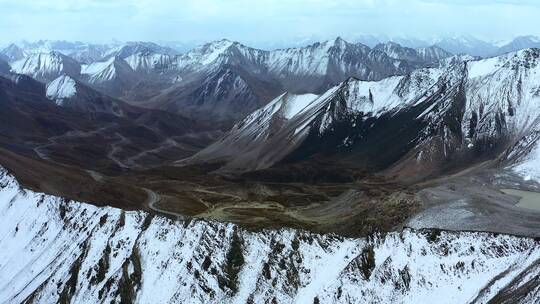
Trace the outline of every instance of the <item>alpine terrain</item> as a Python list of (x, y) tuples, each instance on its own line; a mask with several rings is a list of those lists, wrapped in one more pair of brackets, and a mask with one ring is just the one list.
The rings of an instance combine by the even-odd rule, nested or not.
[[(58, 30), (75, 37), (89, 15), (106, 6), (85, 33), (104, 37), (125, 31), (129, 22), (129, 38), (156, 33), (155, 42), (137, 41), (97, 43), (57, 40), (7, 42), (0, 52), (0, 303), (540, 303), (540, 41), (535, 35), (517, 36), (509, 40), (488, 41), (465, 35), (435, 37), (429, 39), (353, 33), (351, 28), (340, 26), (347, 38), (316, 39), (312, 37), (289, 43), (274, 41), (280, 48), (262, 47), (263, 42), (244, 43), (222, 38), (190, 48), (189, 32), (177, 42), (160, 41), (165, 28), (171, 36), (188, 21), (190, 34), (208, 37), (227, 31), (226, 26), (204, 36), (204, 29), (225, 16), (221, 2), (201, 9), (199, 4), (184, 4), (190, 18), (175, 10), (177, 4), (125, 4), (92, 2), (36, 4), (24, 15), (43, 10), (58, 18)], [(285, 22), (293, 34), (297, 19), (266, 3), (257, 26), (282, 28)], [(339, 7), (340, 18), (360, 18), (368, 24), (372, 18), (354, 15), (352, 2)], [(323, 32), (332, 27), (324, 17), (305, 30)], [(427, 10), (442, 4), (419, 2), (396, 15), (408, 17), (418, 4)], [(10, 14), (26, 4), (0, 4)], [(173, 28), (163, 7), (176, 13)], [(22, 31), (16, 21), (5, 35)], [(320, 3), (331, 14), (337, 4)], [(305, 8), (301, 21), (317, 12)], [(419, 16), (409, 25), (416, 30)], [(391, 24), (396, 27), (402, 21), (399, 16)], [(111, 21), (109, 10), (119, 14)], [(76, 26), (68, 20), (78, 15)], [(244, 11), (234, 7), (235, 17)]]

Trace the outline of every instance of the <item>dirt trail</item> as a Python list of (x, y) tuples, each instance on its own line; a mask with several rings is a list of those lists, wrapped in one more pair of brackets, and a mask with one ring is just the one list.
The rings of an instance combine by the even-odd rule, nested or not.
[(173, 212), (161, 209), (155, 205), (161, 201), (161, 196), (157, 193), (154, 191), (147, 188), (142, 188), (147, 194), (147, 199), (145, 203), (150, 209), (157, 213), (160, 213), (169, 215), (174, 217), (178, 219), (182, 219), (183, 215)]

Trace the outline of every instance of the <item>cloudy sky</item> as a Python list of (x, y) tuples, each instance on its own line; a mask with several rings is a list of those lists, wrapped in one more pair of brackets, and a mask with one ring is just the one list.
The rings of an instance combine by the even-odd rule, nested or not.
[(283, 41), (305, 38), (327, 38), (339, 35), (346, 38), (361, 34), (384, 34), (394, 36), (409, 36), (421, 38), (467, 34), (490, 40), (501, 40), (524, 34), (540, 35), (540, 1), (532, 0), (368, 0), (125, 0), (0, 0), (0, 13), (1, 43), (20, 40), (59, 39), (104, 42), (113, 40), (192, 41), (205, 41), (222, 38), (228, 38), (244, 42)]

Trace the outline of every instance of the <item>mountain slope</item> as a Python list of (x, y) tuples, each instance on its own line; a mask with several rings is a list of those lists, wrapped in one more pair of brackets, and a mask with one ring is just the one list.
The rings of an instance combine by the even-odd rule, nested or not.
[[(298, 96), (287, 94), (281, 96), (263, 108), (255, 112), (234, 127), (226, 137), (195, 155), (192, 160), (207, 160), (216, 159), (229, 161), (228, 168), (261, 169), (275, 164), (301, 148), (302, 143), (310, 136), (321, 139), (327, 132), (337, 145), (345, 145), (346, 134), (330, 134), (336, 125), (342, 122), (356, 127), (354, 116), (364, 114), (378, 116), (399, 107), (405, 107), (424, 91), (436, 83), (441, 73), (438, 69), (416, 70), (409, 76), (397, 76), (388, 78), (378, 82), (368, 82), (351, 79), (331, 89), (321, 96), (306, 95)], [(291, 115), (286, 115), (278, 109), (297, 100), (303, 100), (302, 104), (308, 105)], [(325, 145), (313, 144), (314, 149), (323, 149)]]
[(125, 111), (128, 106), (96, 91), (74, 79), (65, 75), (59, 77), (46, 85), (46, 96), (60, 106), (75, 109), (78, 111), (89, 113), (95, 113), (99, 112), (111, 114), (117, 116), (123, 116)]
[(227, 126), (232, 121), (243, 118), (247, 114), (265, 104), (265, 101), (277, 95), (282, 89), (279, 83), (255, 77), (244, 69), (229, 65), (223, 65), (191, 80), (179, 83), (145, 104), (172, 112), (178, 112), (196, 119), (204, 118), (209, 121), (213, 121), (218, 124), (222, 123)]
[(6, 61), (10, 62), (14, 62), (22, 59), (27, 56), (26, 55), (23, 49), (14, 44), (11, 44), (5, 48), (0, 52), (2, 56), (3, 57), (4, 57)]
[(83, 66), (82, 71), (82, 79), (92, 85), (106, 93), (116, 97), (122, 96), (132, 89), (135, 84), (139, 81), (139, 76), (133, 70), (128, 63), (119, 57), (112, 57), (106, 61), (96, 62)]
[(376, 82), (368, 82), (351, 79), (310, 101), (310, 105), (292, 117), (284, 117), (278, 109), (291, 95), (283, 95), (264, 108), (255, 112), (239, 123), (221, 140), (195, 155), (190, 162), (217, 160), (226, 162), (224, 169), (235, 170), (263, 169), (282, 162), (297, 162), (316, 157), (322, 158), (331, 163), (371, 171), (390, 170), (394, 174), (417, 177), (444, 171), (471, 161), (493, 158), (537, 128), (539, 120), (538, 89), (540, 49), (529, 49), (497, 57), (477, 61), (453, 62), (438, 68), (416, 70), (409, 75), (392, 77)]
[(9, 75), (11, 70), (11, 66), (8, 63), (8, 62), (0, 58), (0, 75)]
[(156, 166), (171, 162), (179, 156), (189, 156), (206, 145), (213, 138), (205, 132), (203, 125), (182, 116), (155, 110), (137, 108), (126, 103), (103, 94), (67, 76), (60, 77), (48, 85), (47, 90), (44, 85), (25, 75), (13, 75), (12, 79), (0, 78), (0, 128), (2, 132), (0, 139), (0, 147), (21, 156), (93, 170), (103, 170), (107, 172), (117, 172), (131, 167), (142, 168)]
[(538, 278), (540, 271), (540, 247), (537, 240), (485, 233), (425, 231), (408, 230), (364, 239), (351, 239), (330, 235), (321, 235), (287, 229), (250, 232), (233, 225), (199, 221), (185, 222), (152, 215), (141, 211), (125, 211), (108, 207), (99, 207), (20, 189), (18, 183), (2, 168), (0, 174), (0, 226), (4, 233), (0, 237), (0, 261), (0, 301), (14, 303), (28, 302), (109, 302), (152, 303), (159, 302), (182, 303), (244, 303), (248, 302), (311, 303), (371, 303), (375, 302), (424, 303), (436, 297), (440, 303), (484, 303), (491, 301), (530, 303), (539, 297)]

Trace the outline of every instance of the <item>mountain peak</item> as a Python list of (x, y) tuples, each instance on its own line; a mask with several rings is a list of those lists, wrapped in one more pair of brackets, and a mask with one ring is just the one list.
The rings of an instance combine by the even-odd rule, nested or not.
[(13, 43), (4, 48), (0, 53), (8, 60), (6, 61), (11, 62), (19, 60), (24, 58), (25, 54), (24, 50), (17, 45)]
[(348, 44), (348, 42), (339, 36), (335, 38), (336, 39), (326, 41), (324, 44), (330, 47), (334, 47), (343, 48), (347, 46)]
[(50, 51), (46, 52), (41, 52), (31, 53), (26, 57), (13, 63), (12, 68), (16, 73), (29, 75), (39, 80), (43, 80), (47, 81), (56, 78), (62, 74), (66, 74), (74, 76), (79, 76), (81, 67), (79, 63), (75, 60), (57, 51)]

